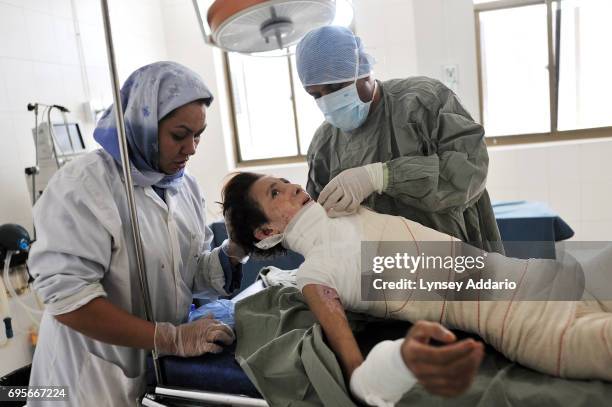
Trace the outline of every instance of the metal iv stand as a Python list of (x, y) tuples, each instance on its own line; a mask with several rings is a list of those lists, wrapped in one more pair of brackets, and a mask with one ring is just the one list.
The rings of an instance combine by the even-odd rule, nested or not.
[[(132, 231), (132, 236), (136, 253), (136, 257), (140, 286), (143, 297), (145, 316), (148, 321), (154, 322), (152, 310), (148, 283), (144, 260), (143, 247), (138, 222), (137, 211), (134, 198), (133, 185), (130, 168), (130, 164), (123, 111), (120, 95), (120, 88), (118, 80), (108, 5), (108, 0), (101, 0), (102, 11), (109, 68), (113, 93), (114, 111), (117, 127), (123, 175), (125, 182), (125, 189), (129, 208)], [(152, 352), (156, 378), (158, 384), (163, 384), (157, 352), (153, 348)]]

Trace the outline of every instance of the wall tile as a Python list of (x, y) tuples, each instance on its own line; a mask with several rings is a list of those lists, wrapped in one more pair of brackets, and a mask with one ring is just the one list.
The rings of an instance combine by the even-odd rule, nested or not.
[(53, 27), (56, 40), (55, 47), (58, 53), (56, 61), (66, 65), (79, 65), (79, 58), (77, 44), (77, 39), (74, 28), (73, 22), (71, 19), (57, 18), (53, 22)]
[(86, 102), (85, 92), (84, 94), (82, 75), (80, 66), (76, 65), (71, 65), (67, 66), (60, 66), (61, 78), (63, 89), (63, 95), (66, 101), (66, 103), (73, 112), (80, 108), (82, 104)]
[(489, 187), (511, 188), (515, 189), (519, 187), (518, 177), (517, 174), (518, 170), (517, 153), (515, 150), (499, 150), (489, 149), (489, 169), (487, 183)]
[(580, 146), (580, 155), (582, 163), (581, 180), (585, 182), (612, 181), (612, 141), (604, 141), (602, 142), (591, 142), (585, 143)]
[[(35, 121), (33, 112), (29, 112), (25, 110), (22, 112), (15, 112), (11, 113), (14, 133), (11, 137), (13, 144), (11, 148), (11, 152), (15, 157), (18, 166), (22, 171), (25, 167), (35, 165), (35, 153), (32, 129), (34, 129)], [(47, 118), (42, 118), (42, 108), (39, 112), (39, 124)]]
[(38, 61), (49, 62), (55, 63), (60, 62), (60, 53), (58, 49), (58, 42), (55, 35), (54, 28), (53, 17), (43, 13), (26, 9), (25, 12), (26, 25), (31, 49), (31, 58)]
[(488, 187), (488, 191), (492, 202), (501, 201), (515, 201), (521, 199), (518, 189), (514, 188), (490, 187)]
[(0, 178), (0, 186), (4, 199), (0, 199), (0, 213), (5, 214), (4, 217), (14, 220), (28, 218), (31, 214), (30, 203), (28, 199), (27, 187), (25, 174), (22, 168), (9, 161), (10, 165), (4, 165), (0, 166), (0, 173), (3, 175)]
[[(49, 13), (57, 17), (67, 18), (71, 19), (72, 17), (71, 0), (51, 0), (49, 8)], [(76, 3), (80, 3), (80, 0), (76, 2)]]
[(4, 67), (6, 63), (6, 58), (0, 57), (0, 111), (10, 110), (10, 106), (6, 84), (8, 78), (5, 73), (5, 69)]
[(96, 0), (80, 0), (76, 2), (76, 13), (78, 17), (79, 22), (90, 24), (102, 25), (101, 8), (100, 1)]
[(580, 240), (587, 241), (612, 241), (612, 221), (583, 221), (581, 227), (582, 227), (581, 232)]
[(65, 105), (67, 101), (63, 86), (61, 66), (57, 64), (38, 62), (32, 64), (33, 74), (33, 82), (29, 87), (34, 87), (36, 95), (36, 100), (48, 104), (54, 104)]
[(21, 4), (25, 9), (39, 12), (50, 13), (51, 9), (51, 2), (56, 0), (21, 0)]
[(7, 79), (5, 84), (8, 98), (8, 108), (12, 111), (26, 111), (27, 104), (34, 101), (40, 101), (36, 98), (39, 94), (34, 83), (33, 64), (28, 61), (16, 59), (4, 59), (4, 74)]
[(580, 180), (581, 176), (581, 163), (580, 146), (577, 144), (573, 144), (569, 145), (561, 145), (550, 147), (549, 151), (548, 172), (548, 177), (551, 181), (554, 179), (562, 180), (565, 182), (576, 182)]
[(544, 148), (522, 148), (516, 150), (517, 164), (517, 171), (516, 175), (519, 188), (534, 187), (546, 188), (548, 181), (548, 174), (547, 172), (549, 156), (548, 150)]
[(548, 204), (550, 208), (560, 215), (563, 219), (581, 219), (581, 199), (582, 189), (580, 183), (568, 184), (560, 182), (551, 182), (549, 185), (549, 200)]
[(15, 144), (14, 136), (15, 138), (12, 114), (8, 112), (0, 112), (0, 162), (4, 162), (4, 155), (15, 155), (13, 148)]
[(86, 65), (103, 66), (107, 66), (106, 49), (103, 29), (101, 25), (88, 24), (80, 24), (82, 46), (83, 44), (83, 52)]
[(607, 182), (589, 183), (582, 183), (581, 206), (581, 219), (584, 221), (593, 221), (612, 220), (612, 181)]
[(550, 202), (548, 185), (545, 184), (541, 185), (528, 185), (530, 184), (519, 187), (517, 192), (519, 199), (524, 200), (532, 201), (541, 202), (548, 204)]
[(0, 3), (0, 56), (15, 58), (29, 58), (31, 54), (29, 37), (24, 12), (22, 8)]

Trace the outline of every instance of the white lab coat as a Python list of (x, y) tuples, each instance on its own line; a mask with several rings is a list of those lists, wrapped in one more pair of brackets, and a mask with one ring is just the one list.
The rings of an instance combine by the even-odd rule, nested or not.
[[(137, 397), (143, 393), (146, 351), (99, 342), (81, 334), (58, 322), (53, 316), (75, 310), (97, 297), (104, 297), (126, 311), (144, 318), (143, 305), (131, 233), (129, 211), (119, 168), (111, 156), (103, 150), (98, 150), (70, 163), (56, 174), (33, 210), (38, 240), (34, 243), (29, 258), (29, 268), (35, 279), (34, 287), (46, 305), (32, 368), (30, 386), (69, 386), (70, 400), (66, 404), (51, 402), (51, 406), (70, 405), (122, 406), (136, 404)], [(186, 321), (193, 293), (212, 294), (226, 294), (224, 289), (225, 279), (217, 248), (209, 252), (212, 233), (206, 225), (204, 203), (196, 181), (186, 174), (183, 183), (175, 190), (167, 190), (166, 203), (149, 187), (136, 186), (134, 193), (137, 208), (154, 319), (178, 324)], [(45, 403), (29, 401), (28, 405), (41, 405)]]

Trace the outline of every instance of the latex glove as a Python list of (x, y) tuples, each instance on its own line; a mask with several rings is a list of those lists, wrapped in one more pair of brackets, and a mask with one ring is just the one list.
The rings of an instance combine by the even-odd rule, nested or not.
[(363, 363), (351, 375), (349, 386), (352, 394), (369, 405), (381, 407), (392, 407), (417, 383), (417, 379), (407, 367), (402, 358), (401, 349), (404, 339), (399, 339), (395, 341), (384, 341), (379, 343), (372, 349)]
[(155, 324), (154, 344), (156, 352), (161, 356), (166, 355), (174, 355), (184, 357), (198, 356), (207, 353), (220, 353), (223, 348), (219, 344), (229, 345), (234, 342), (235, 336), (231, 328), (225, 324), (214, 319), (211, 315), (190, 323), (182, 324), (178, 326), (165, 322), (159, 322)]
[(382, 163), (375, 163), (364, 166), (348, 169), (339, 174), (329, 182), (321, 192), (317, 201), (326, 209), (329, 217), (336, 217), (349, 215), (356, 212), (362, 202), (374, 192), (382, 193), (384, 186), (384, 172)]

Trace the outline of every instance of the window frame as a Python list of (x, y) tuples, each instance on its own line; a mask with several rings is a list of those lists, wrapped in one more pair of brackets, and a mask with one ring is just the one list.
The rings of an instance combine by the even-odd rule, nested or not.
[(549, 79), (550, 127), (551, 131), (542, 133), (518, 134), (485, 137), (488, 146), (521, 145), (551, 142), (605, 138), (612, 138), (612, 126), (558, 131), (558, 94), (559, 84), (557, 80), (558, 64), (555, 53), (553, 17), (553, 4), (560, 0), (499, 0), (474, 5), (477, 69), (480, 121), (484, 127), (484, 95), (481, 40), (480, 13), (484, 12), (546, 4), (547, 15), (548, 67)]
[(278, 157), (246, 160), (242, 158), (240, 148), (239, 133), (235, 108), (234, 91), (234, 87), (231, 75), (230, 66), (229, 55), (227, 51), (222, 51), (223, 67), (225, 74), (226, 89), (228, 94), (229, 110), (231, 118), (232, 137), (234, 158), (236, 167), (247, 167), (263, 165), (272, 165), (298, 163), (306, 162), (306, 152), (302, 151), (300, 139), (295, 92), (295, 81), (291, 64), (292, 53), (285, 56), (269, 57), (274, 58), (285, 59), (288, 65), (289, 75), (289, 83), (291, 90), (291, 101), (294, 118), (294, 124), (298, 154), (294, 155)]

